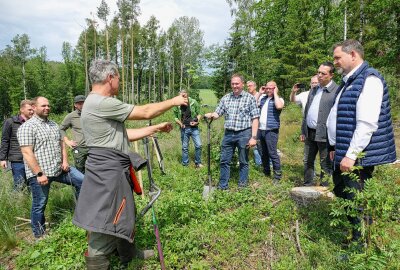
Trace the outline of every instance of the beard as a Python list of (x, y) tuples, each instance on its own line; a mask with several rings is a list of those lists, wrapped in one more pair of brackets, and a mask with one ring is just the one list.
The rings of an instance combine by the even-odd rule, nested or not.
[(336, 71), (339, 75), (346, 75), (343, 69), (344, 68), (338, 67), (337, 66)]

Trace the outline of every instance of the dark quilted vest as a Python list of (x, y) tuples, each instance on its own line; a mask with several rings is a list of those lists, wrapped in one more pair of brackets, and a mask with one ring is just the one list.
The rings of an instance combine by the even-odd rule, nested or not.
[[(274, 99), (275, 98), (273, 98), (269, 100), (268, 108), (267, 121), (267, 130), (278, 129), (279, 129), (280, 125), (280, 118), (281, 110), (277, 110), (275, 106)], [(265, 96), (261, 99), (260, 104), (260, 108), (262, 109), (265, 104), (268, 97), (269, 96)]]
[(335, 149), (335, 165), (338, 166), (346, 154), (348, 149), (356, 127), (356, 105), (360, 94), (366, 79), (369, 75), (373, 75), (379, 78), (383, 84), (383, 96), (378, 123), (378, 129), (373, 134), (369, 143), (363, 152), (366, 155), (362, 158), (357, 160), (357, 164), (363, 166), (372, 166), (394, 162), (396, 159), (396, 153), (392, 123), (390, 109), (389, 93), (387, 85), (381, 74), (376, 70), (369, 67), (366, 61), (360, 67), (347, 81), (341, 88), (345, 88), (339, 100), (337, 114), (336, 144)]

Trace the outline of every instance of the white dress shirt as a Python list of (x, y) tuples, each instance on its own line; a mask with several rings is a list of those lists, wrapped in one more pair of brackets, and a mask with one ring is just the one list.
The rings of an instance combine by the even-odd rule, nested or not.
[(332, 81), (331, 81), (325, 86), (324, 87), (320, 86), (319, 85), (316, 93), (308, 110), (306, 119), (307, 123), (307, 126), (312, 129), (316, 129), (318, 120), (320, 103), (321, 99), (324, 89), (325, 88), (329, 87), (332, 83)]
[[(369, 75), (366, 79), (358, 100), (356, 106), (356, 128), (353, 134), (348, 151), (345, 156), (353, 160), (357, 160), (357, 155), (362, 152), (369, 143), (373, 134), (378, 128), (378, 122), (383, 96), (383, 84), (380, 79), (373, 75)], [(342, 92), (347, 90), (343, 88), (338, 95), (329, 115), (327, 121), (328, 136), (330, 145), (336, 145), (336, 132), (337, 110), (339, 100)], [(349, 78), (361, 65), (361, 64), (356, 67), (343, 78), (346, 83)]]

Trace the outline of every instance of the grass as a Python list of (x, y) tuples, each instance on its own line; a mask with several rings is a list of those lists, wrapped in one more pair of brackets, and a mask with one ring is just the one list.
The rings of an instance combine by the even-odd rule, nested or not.
[[(307, 207), (300, 207), (290, 198), (289, 190), (293, 187), (301, 184), (302, 168), (303, 144), (298, 141), (301, 117), (301, 112), (298, 107), (289, 104), (282, 113), (282, 126), (280, 131), (279, 148), (283, 153), (283, 179), (281, 184), (273, 185), (271, 179), (264, 177), (251, 160), (250, 179), (250, 187), (243, 190), (237, 189), (238, 169), (236, 165), (232, 165), (231, 189), (227, 192), (215, 191), (209, 201), (202, 200), (202, 190), (207, 177), (207, 168), (194, 169), (194, 149), (191, 143), (190, 157), (191, 163), (189, 167), (180, 166), (181, 148), (179, 129), (175, 128), (170, 134), (159, 134), (159, 142), (164, 155), (167, 175), (162, 176), (154, 161), (154, 179), (163, 191), (155, 206), (167, 269), (325, 269), (352, 269), (349, 263), (338, 260), (343, 248), (342, 242), (346, 239), (345, 227), (331, 227), (331, 204), (325, 201), (317, 202)], [(15, 216), (29, 217), (30, 197), (26, 194), (20, 194), (16, 198), (11, 192), (11, 178), (9, 173), (3, 174), (1, 183), (8, 183), (1, 186), (0, 201), (0, 210), (3, 227), (0, 227), (0, 261), (5, 269), (13, 265), (17, 269), (84, 269), (83, 253), (86, 248), (86, 239), (84, 231), (72, 225), (71, 218), (74, 205), (72, 192), (69, 187), (58, 185), (52, 186), (46, 215), (52, 226), (49, 237), (36, 245), (27, 237), (21, 237), (22, 233), (30, 233), (30, 228), (26, 227), (24, 231), (14, 231)], [(400, 234), (399, 215), (393, 215), (393, 221), (381, 225), (391, 237), (385, 245), (386, 249), (378, 252), (388, 255), (384, 269), (400, 269), (400, 264), (396, 258), (400, 257)], [(223, 135), (223, 120), (219, 119), (212, 124), (212, 173), (214, 185), (218, 181), (219, 173), (218, 163), (221, 139)], [(139, 247), (156, 249), (151, 217), (148, 213), (137, 225), (136, 241)], [(400, 175), (399, 170), (388, 165), (378, 169), (376, 175), (381, 178), (383, 188), (394, 194), (400, 194)], [(144, 262), (136, 260), (131, 264), (130, 269), (160, 269), (159, 263), (156, 258)], [(216, 100), (211, 91), (203, 90), (199, 92), (204, 104), (216, 105)], [(206, 164), (206, 125), (202, 121), (200, 124), (203, 147), (203, 163)], [(298, 252), (296, 240), (296, 219), (299, 223), (299, 239), (304, 256)], [(174, 121), (171, 111), (152, 122)], [(136, 202), (140, 210), (148, 200), (137, 197)], [(133, 126), (144, 126), (147, 122), (135, 122)], [(143, 154), (143, 144), (139, 142), (139, 151)], [(145, 185), (148, 183), (145, 171), (143, 171)]]

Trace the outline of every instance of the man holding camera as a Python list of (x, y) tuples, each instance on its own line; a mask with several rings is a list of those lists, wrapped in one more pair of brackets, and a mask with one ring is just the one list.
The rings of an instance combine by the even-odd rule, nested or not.
[(310, 84), (310, 90), (299, 93), (298, 95), (297, 92), (302, 89), (306, 90), (305, 89), (305, 84), (295, 84), (292, 89), (290, 96), (290, 101), (295, 103), (299, 105), (301, 104), (303, 116), (304, 114), (305, 106), (306, 106), (309, 94), (309, 93), (313, 88), (318, 86), (318, 75), (313, 75), (315, 76), (311, 77)]
[(199, 103), (194, 99), (189, 97), (186, 90), (182, 89), (180, 92), (180, 95), (189, 100), (189, 104), (174, 107), (175, 122), (180, 126), (181, 131), (182, 153), (182, 166), (188, 166), (189, 162), (189, 142), (191, 136), (195, 146), (195, 167), (199, 168), (203, 167), (201, 160), (201, 155), (202, 147), (198, 125), (201, 117)]
[[(320, 65), (317, 76), (318, 78), (319, 86), (311, 89), (305, 109), (302, 125), (302, 132), (300, 138), (301, 142), (305, 142), (304, 155), (304, 185), (309, 186), (314, 185), (313, 180), (315, 174), (314, 169), (314, 163), (317, 154), (319, 151), (321, 171), (320, 179), (322, 180), (325, 174), (332, 175), (331, 163), (328, 157), (327, 131), (326, 126), (326, 121), (329, 114), (330, 110), (333, 105), (338, 87), (336, 83), (332, 79), (334, 75), (334, 65), (330, 62), (325, 62)], [(327, 185), (327, 182), (321, 182), (321, 185)]]

